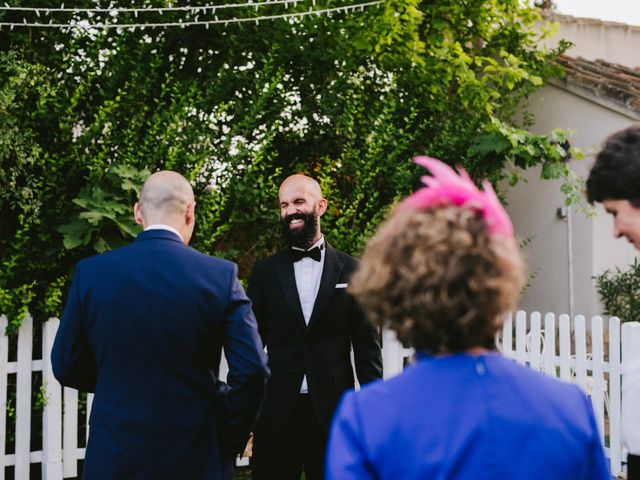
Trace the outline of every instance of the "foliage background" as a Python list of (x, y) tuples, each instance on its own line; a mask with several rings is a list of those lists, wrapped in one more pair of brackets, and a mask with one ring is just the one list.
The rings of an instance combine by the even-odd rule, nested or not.
[(640, 321), (640, 262), (637, 257), (633, 263), (626, 269), (607, 270), (595, 277), (596, 286), (600, 295), (604, 308), (604, 314), (618, 316), (622, 322), (635, 321)]
[[(197, 198), (197, 226), (192, 245), (197, 249), (239, 262), (242, 278), (247, 276), (254, 260), (279, 249), (276, 202), (278, 182), (291, 173), (302, 172), (319, 179), (330, 206), (323, 219), (323, 231), (335, 246), (356, 255), (394, 201), (411, 190), (421, 172), (409, 161), (415, 154), (428, 154), (465, 167), (474, 178), (488, 178), (496, 184), (515, 184), (519, 170), (542, 164), (545, 178), (567, 175), (564, 132), (558, 130), (539, 137), (526, 131), (530, 118), (520, 110), (530, 93), (559, 71), (551, 61), (566, 45), (550, 51), (540, 45), (552, 26), (543, 24), (536, 9), (515, 0), (389, 0), (359, 12), (250, 23), (141, 30), (16, 28), (0, 30), (0, 310), (8, 315), (14, 330), (27, 310), (40, 320), (59, 314), (73, 266), (78, 259), (129, 242), (137, 231), (130, 211), (143, 177), (161, 168), (181, 171), (193, 183)], [(305, 0), (287, 7), (279, 3), (258, 9), (218, 10), (218, 18), (286, 13), (349, 4), (333, 0), (319, 0), (313, 5)], [(74, 7), (186, 6), (195, 2), (156, 0), (115, 1), (81, 0)], [(194, 13), (145, 13), (144, 22), (195, 21)], [(91, 22), (121, 23), (144, 21), (130, 13), (95, 13)], [(58, 13), (56, 22), (87, 22), (85, 13)], [(22, 21), (26, 13), (0, 11), (0, 21)], [(29, 1), (11, 0), (10, 6), (33, 6)], [(59, 7), (58, 2), (39, 0), (38, 6)]]

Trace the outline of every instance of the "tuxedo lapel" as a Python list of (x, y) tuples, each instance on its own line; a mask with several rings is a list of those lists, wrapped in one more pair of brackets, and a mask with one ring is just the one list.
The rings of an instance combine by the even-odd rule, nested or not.
[(339, 261), (336, 250), (327, 243), (325, 243), (326, 248), (325, 261), (321, 278), (321, 282), (309, 323), (307, 328), (310, 329), (322, 314), (327, 306), (329, 301), (334, 293), (335, 287), (342, 271), (344, 264)]
[(300, 302), (295, 279), (295, 275), (292, 261), (290, 259), (288, 254), (283, 254), (278, 260), (276, 267), (276, 274), (281, 285), (290, 308), (294, 315), (298, 321), (297, 323), (305, 329), (306, 325)]

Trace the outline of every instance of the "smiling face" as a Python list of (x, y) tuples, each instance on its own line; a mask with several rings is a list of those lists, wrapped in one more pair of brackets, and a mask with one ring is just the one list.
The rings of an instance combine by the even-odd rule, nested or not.
[(287, 178), (279, 188), (280, 218), (283, 236), (290, 244), (302, 248), (308, 248), (321, 238), (321, 234), (319, 218), (326, 212), (327, 201), (322, 196), (320, 188), (316, 181), (303, 175), (294, 175)]
[(614, 216), (614, 233), (617, 238), (624, 236), (628, 241), (632, 243), (637, 250), (640, 250), (640, 208), (636, 208), (627, 200), (618, 200), (608, 199), (603, 201), (603, 205), (606, 211)]

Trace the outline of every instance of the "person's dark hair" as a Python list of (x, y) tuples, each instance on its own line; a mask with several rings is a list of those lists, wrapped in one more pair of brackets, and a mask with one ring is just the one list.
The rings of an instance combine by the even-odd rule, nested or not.
[(381, 326), (390, 326), (404, 344), (434, 353), (461, 352), (474, 347), (495, 347), (495, 335), (502, 324), (506, 313), (514, 307), (523, 285), (524, 267), (516, 242), (489, 233), (481, 216), (474, 209), (453, 206), (426, 210), (405, 210), (395, 212), (385, 224), (367, 244), (361, 264), (350, 283), (350, 291), (354, 294), (371, 321)]
[(628, 200), (635, 208), (640, 208), (640, 125), (635, 125), (609, 136), (606, 140), (601, 150), (597, 155), (595, 163), (590, 172), (586, 185), (588, 202), (592, 203), (607, 200)]

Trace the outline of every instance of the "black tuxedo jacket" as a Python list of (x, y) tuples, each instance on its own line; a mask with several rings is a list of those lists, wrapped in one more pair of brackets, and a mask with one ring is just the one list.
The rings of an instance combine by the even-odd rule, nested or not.
[(249, 282), (247, 293), (252, 301), (261, 337), (267, 348), (268, 361), (271, 372), (265, 400), (255, 431), (275, 434), (286, 420), (291, 411), (303, 379), (306, 373), (310, 397), (320, 425), (328, 432), (332, 415), (343, 392), (355, 385), (350, 353), (351, 344), (354, 351), (355, 368), (359, 383), (363, 384), (382, 377), (382, 363), (379, 331), (367, 321), (353, 297), (347, 293), (345, 287), (357, 266), (357, 260), (325, 243), (326, 250), (320, 286), (308, 325), (306, 325), (298, 296), (293, 265), (288, 249), (255, 263)]

